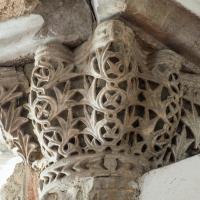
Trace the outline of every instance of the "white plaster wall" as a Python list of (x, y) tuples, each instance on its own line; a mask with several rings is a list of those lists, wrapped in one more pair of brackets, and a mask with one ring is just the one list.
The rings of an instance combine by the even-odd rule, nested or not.
[(174, 0), (176, 1), (183, 5), (185, 7), (189, 10), (191, 11), (198, 16), (200, 16), (200, 0)]
[[(6, 181), (11, 175), (12, 174), (17, 163), (22, 162), (22, 159), (17, 154), (15, 155), (6, 145), (2, 135), (1, 130), (0, 131), (0, 191), (2, 187), (6, 182)], [(1, 193), (0, 195), (0, 200), (1, 200)]]
[(154, 170), (143, 176), (140, 181), (141, 191), (140, 200), (200, 200), (200, 155), (192, 157), (177, 163), (170, 165), (166, 167)]

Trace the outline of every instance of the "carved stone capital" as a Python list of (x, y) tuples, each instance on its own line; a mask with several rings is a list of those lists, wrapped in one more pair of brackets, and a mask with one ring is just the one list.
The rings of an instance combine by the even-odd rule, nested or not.
[(23, 158), (24, 162), (29, 165), (32, 165), (33, 162), (41, 157), (40, 150), (37, 140), (34, 136), (32, 127), (31, 122), (27, 117), (28, 111), (24, 106), (27, 102), (27, 98), (28, 94), (29, 84), (23, 72), (11, 67), (9, 68), (1, 68), (0, 71), (0, 127), (3, 137), (10, 148), (17, 151), (19, 155)]
[[(185, 129), (179, 128), (183, 125), (182, 118), (184, 107), (182, 103), (184, 99), (184, 84), (181, 72), (183, 60), (180, 56), (168, 49), (158, 50), (154, 48), (147, 49), (137, 34), (123, 22), (118, 20), (109, 20), (98, 25), (94, 33), (93, 38), (74, 51), (73, 51), (58, 43), (49, 43), (37, 49), (35, 56), (35, 66), (32, 74), (29, 101), (29, 116), (33, 123), (34, 131), (40, 144), (46, 163), (40, 177), (40, 184), (41, 196), (45, 199), (50, 198), (48, 194), (57, 191), (59, 196), (59, 191), (62, 184), (75, 180), (79, 181), (89, 177), (98, 181), (98, 177), (120, 177), (124, 179), (129, 178), (135, 180), (148, 170), (162, 166), (183, 158), (188, 151), (192, 142), (186, 136), (184, 140), (185, 144), (180, 148), (180, 139)], [(70, 186), (62, 195), (67, 195), (74, 186)]]

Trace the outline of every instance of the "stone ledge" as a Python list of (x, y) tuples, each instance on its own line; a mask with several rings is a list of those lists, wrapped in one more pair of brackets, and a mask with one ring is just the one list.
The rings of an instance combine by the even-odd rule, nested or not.
[(171, 49), (182, 55), (194, 63), (199, 64), (200, 60), (200, 19), (198, 16), (187, 9), (181, 4), (176, 1), (172, 0), (147, 0), (114, 0), (110, 1), (104, 0), (93, 0), (93, 4), (96, 15), (99, 22), (112, 17), (118, 15), (122, 16), (132, 23), (136, 23), (153, 36), (157, 39), (162, 42)]

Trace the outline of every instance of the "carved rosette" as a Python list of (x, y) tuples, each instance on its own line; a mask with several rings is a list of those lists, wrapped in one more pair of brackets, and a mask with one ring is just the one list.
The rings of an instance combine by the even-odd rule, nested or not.
[[(29, 116), (33, 123), (35, 133), (38, 139), (47, 164), (40, 177), (41, 181), (40, 185), (41, 195), (45, 194), (61, 181), (70, 178), (111, 176), (116, 177), (132, 177), (133, 180), (148, 170), (172, 162), (174, 158), (173, 153), (172, 142), (181, 118), (182, 98), (183, 94), (179, 71), (181, 67), (182, 58), (170, 50), (156, 50), (150, 53), (142, 47), (133, 31), (129, 27), (119, 20), (110, 20), (98, 25), (94, 33), (93, 39), (87, 47), (89, 51), (84, 53), (85, 49), (73, 52), (62, 45), (57, 43), (49, 43), (39, 48), (35, 55), (35, 66), (32, 74), (29, 107), (30, 111)], [(84, 54), (83, 59), (78, 59), (77, 53)]]

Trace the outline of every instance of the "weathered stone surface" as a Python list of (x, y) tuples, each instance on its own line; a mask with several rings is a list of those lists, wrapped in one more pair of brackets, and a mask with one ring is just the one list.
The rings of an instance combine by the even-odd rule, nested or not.
[(1, 0), (0, 3), (0, 21), (2, 20), (6, 20), (13, 17), (17, 17), (28, 13), (31, 13), (35, 8), (38, 5), (39, 1), (40, 0)]
[(9, 178), (6, 183), (1, 190), (1, 200), (38, 200), (38, 194), (37, 190), (38, 186), (37, 173), (35, 172), (27, 166), (22, 163), (18, 163), (20, 164), (17, 164), (14, 170), (14, 172)]
[[(147, 47), (145, 41), (141, 42), (140, 37), (125, 23), (119, 20), (107, 20), (98, 25), (88, 45), (74, 52), (57, 42), (48, 43), (38, 48), (35, 54), (35, 64), (31, 78), (29, 101), (29, 116), (33, 123), (34, 131), (42, 148), (42, 152), (47, 162), (40, 176), (40, 188), (43, 196), (54, 189), (62, 196), (55, 197), (60, 199), (69, 194), (60, 192), (65, 189), (55, 188), (56, 185), (65, 185), (69, 177), (79, 178), (84, 177), (109, 177), (113, 180), (113, 176), (128, 177), (135, 180), (145, 172), (152, 168), (156, 168), (179, 160), (199, 151), (200, 140), (197, 129), (199, 117), (199, 108), (192, 98), (187, 99), (190, 93), (188, 88), (183, 95), (183, 86), (187, 87), (186, 77), (182, 78), (180, 72), (183, 60), (179, 55), (168, 49), (159, 50)], [(187, 107), (186, 102), (191, 101), (191, 110)], [(101, 193), (100, 198), (104, 197)]]
[(3, 135), (3, 138), (9, 147), (16, 150), (24, 160), (27, 165), (32, 165), (30, 164), (36, 160), (34, 159), (40, 159), (40, 149), (37, 143), (37, 139), (34, 138), (32, 126), (31, 122), (27, 118), (27, 112), (24, 106), (24, 103), (27, 102), (28, 85), (29, 85), (28, 81), (25, 76), (22, 68), (17, 69), (13, 67), (8, 68), (0, 68), (0, 130)]
[(6, 185), (1, 189), (1, 199), (4, 200), (22, 200), (23, 198), (23, 194), (24, 172), (24, 166), (21, 162), (21, 164), (17, 164), (13, 174), (7, 181)]
[[(86, 1), (78, 0), (44, 0), (39, 4), (35, 10), (31, 12), (32, 14), (1, 22), (0, 23), (0, 66), (10, 66), (14, 63), (19, 64), (30, 62), (33, 57), (34, 51), (36, 50), (37, 46), (47, 42), (50, 40), (58, 40), (62, 43), (74, 48), (89, 38), (93, 31), (94, 21), (91, 9), (90, 8)], [(17, 10), (18, 6), (13, 5)]]
[(137, 183), (132, 180), (128, 178), (120, 177), (102, 177), (96, 178), (88, 177), (88, 178), (65, 180), (61, 181), (60, 184), (56, 184), (42, 199), (43, 200), (65, 200), (63, 199), (72, 200), (137, 200), (139, 195), (139, 191)]
[(148, 32), (168, 46), (170, 48), (181, 54), (189, 60), (198, 64), (200, 61), (200, 18), (198, 17), (180, 4), (175, 1), (157, 0), (116, 0), (109, 1), (105, 0), (93, 0), (94, 7), (97, 17), (101, 21), (110, 18), (116, 15), (125, 17), (128, 21), (133, 23), (137, 22), (141, 27)]
[(53, 37), (63, 42), (68, 45), (73, 46), (73, 47), (78, 45), (84, 41), (88, 39), (88, 37), (92, 34), (93, 28), (93, 19), (91, 10), (89, 6), (86, 1), (80, 0), (43, 0), (41, 4), (37, 8), (36, 12), (43, 16), (45, 23), (44, 29), (40, 32), (44, 36)]
[[(143, 37), (131, 21), (135, 21), (151, 34), (151, 26), (157, 22), (161, 27), (156, 27), (152, 34), (162, 42), (167, 37), (158, 31), (168, 23), (168, 14), (163, 5), (169, 6), (174, 4), (166, 3), (153, 5), (144, 1), (141, 6), (137, 0), (131, 1), (112, 1), (101, 1), (103, 6), (110, 5), (105, 11), (101, 8), (100, 12), (106, 12), (106, 16), (118, 14), (118, 9), (108, 11), (113, 5), (120, 9), (122, 13), (129, 21), (120, 18), (107, 20), (97, 26), (92, 37), (85, 43), (75, 50), (69, 47), (75, 47), (87, 39), (92, 31), (93, 24), (91, 12), (83, 18), (83, 12), (73, 12), (83, 8), (84, 12), (90, 8), (86, 2), (72, 1), (55, 1), (51, 0), (42, 2), (36, 11), (44, 17), (45, 21), (43, 28), (36, 36), (41, 39), (50, 37), (50, 41), (46, 41), (35, 51), (35, 64), (30, 77), (31, 65), (21, 68), (2, 68), (0, 75), (0, 119), (3, 136), (11, 148), (16, 148), (26, 164), (23, 174), (24, 180), (22, 199), (37, 199), (37, 176), (32, 172), (31, 167), (40, 167), (40, 198), (46, 200), (102, 200), (106, 199), (113, 200), (136, 200), (138, 196), (138, 187), (136, 183), (138, 177), (151, 169), (163, 166), (195, 154), (200, 151), (200, 106), (199, 102), (200, 92), (199, 75), (189, 75), (181, 71), (185, 62), (181, 56), (153, 39), (148, 43), (144, 33)], [(163, 15), (159, 12), (154, 16), (147, 10), (146, 5), (157, 11), (159, 6)], [(91, 28), (85, 36), (85, 26)], [(27, 82), (24, 71), (29, 78)], [(166, 45), (170, 46), (168, 42), (164, 41)], [(161, 18), (166, 16), (166, 21)], [(147, 14), (146, 19), (143, 12)], [(89, 23), (86, 19), (91, 19)], [(22, 84), (25, 80), (27, 84)], [(16, 36), (20, 38), (20, 34)]]

